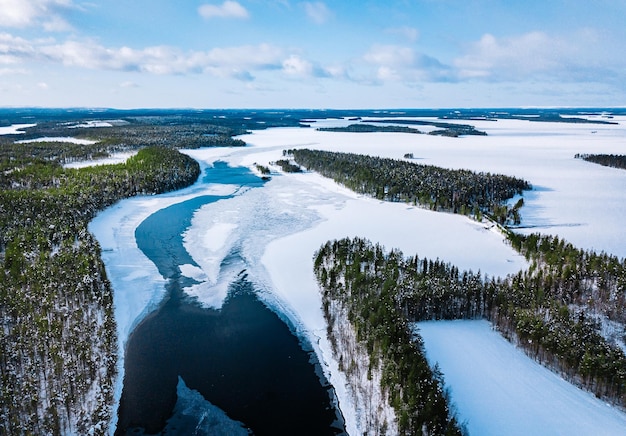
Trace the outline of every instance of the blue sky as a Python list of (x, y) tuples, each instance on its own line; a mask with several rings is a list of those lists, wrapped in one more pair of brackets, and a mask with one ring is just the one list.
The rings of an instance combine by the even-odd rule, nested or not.
[(405, 108), (553, 106), (626, 106), (626, 0), (416, 0), (360, 1), (230, 0), (205, 1), (185, 0), (0, 0), (0, 106), (93, 107), (300, 108)]

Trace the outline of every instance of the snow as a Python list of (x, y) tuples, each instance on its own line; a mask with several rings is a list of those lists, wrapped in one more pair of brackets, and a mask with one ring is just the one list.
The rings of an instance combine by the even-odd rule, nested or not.
[[(358, 195), (314, 173), (283, 174), (270, 163), (282, 158), (282, 150), (298, 147), (360, 153), (400, 159), (407, 153), (413, 153), (418, 163), (502, 173), (528, 179), (536, 189), (524, 195), (525, 205), (521, 210), (523, 231), (544, 231), (564, 237), (579, 247), (601, 249), (622, 256), (626, 255), (626, 239), (621, 220), (626, 212), (625, 172), (574, 159), (574, 153), (624, 153), (626, 130), (622, 125), (590, 125), (528, 122), (524, 120), (469, 122), (490, 135), (456, 138), (395, 133), (318, 132), (314, 128), (290, 128), (268, 129), (241, 136), (250, 146), (238, 148), (212, 148), (184, 151), (207, 167), (217, 160), (253, 169), (256, 164), (269, 166), (273, 171), (265, 187), (239, 190), (227, 185), (196, 185), (176, 193), (125, 200), (100, 214), (89, 226), (102, 245), (107, 272), (115, 291), (115, 310), (121, 351), (133, 326), (157, 304), (163, 295), (163, 280), (153, 264), (137, 248), (133, 230), (153, 212), (191, 197), (210, 193), (235, 194), (232, 198), (207, 204), (196, 212), (184, 236), (185, 247), (196, 263), (182, 266), (182, 274), (199, 282), (185, 289), (208, 307), (220, 307), (228, 285), (244, 268), (263, 300), (295, 328), (296, 333), (311, 343), (336, 394), (350, 434), (360, 434), (356, 410), (327, 340), (318, 287), (313, 274), (313, 252), (330, 239), (359, 236), (411, 255), (445, 260), (461, 268), (492, 276), (514, 273), (526, 267), (526, 261), (509, 247), (497, 229), (461, 216), (430, 211), (402, 203), (388, 203)], [(120, 353), (120, 373), (115, 396), (119, 402), (124, 359)], [(538, 377), (530, 386), (547, 384), (545, 377)], [(512, 403), (520, 392), (513, 388)], [(458, 360), (467, 361), (462, 354), (456, 354)], [(559, 409), (571, 407), (566, 401)], [(610, 429), (599, 424), (596, 430)], [(456, 382), (446, 378), (454, 389)]]
[(76, 161), (64, 164), (63, 167), (66, 168), (81, 168), (93, 166), (123, 163), (130, 157), (135, 155), (138, 151), (133, 151), (131, 152), (120, 152), (111, 154), (109, 157), (98, 159)]
[(83, 123), (82, 124), (68, 125), (67, 128), (85, 128), (106, 127), (111, 127), (114, 125), (112, 122), (102, 121), (91, 120)]
[(97, 143), (99, 141), (93, 140), (82, 139), (71, 137), (41, 137), (32, 139), (15, 141), (18, 144), (22, 144), (40, 142), (63, 142), (72, 143), (80, 145), (89, 145)]
[(0, 135), (15, 134), (24, 134), (25, 132), (19, 129), (25, 129), (27, 128), (36, 126), (36, 124), (13, 124), (9, 126), (1, 126), (0, 129)]
[(461, 420), (465, 422), (471, 435), (537, 435), (541, 434), (560, 435), (617, 435), (626, 433), (626, 414), (622, 413), (586, 392), (579, 389), (526, 356), (523, 352), (507, 341), (485, 321), (428, 321), (414, 324), (425, 341), (428, 361), (432, 364), (437, 363), (444, 374), (444, 379)]

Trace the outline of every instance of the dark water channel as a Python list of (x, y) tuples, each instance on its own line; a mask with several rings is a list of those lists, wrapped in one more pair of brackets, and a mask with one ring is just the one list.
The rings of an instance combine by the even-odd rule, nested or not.
[[(193, 213), (204, 204), (230, 198), (219, 196), (200, 196), (162, 209), (149, 217), (136, 229), (136, 239), (139, 247), (155, 264), (162, 275), (168, 280), (166, 297), (158, 309), (146, 317), (131, 333), (126, 347), (124, 385), (118, 413), (117, 434), (188, 434), (191, 428), (195, 434), (225, 434), (207, 429), (205, 416), (202, 410), (184, 426), (176, 427), (177, 411), (181, 409), (177, 391), (180, 378), (189, 389), (196, 391), (207, 401), (223, 410), (231, 420), (241, 421), (248, 432), (258, 435), (334, 435), (344, 433), (343, 420), (331, 401), (332, 389), (322, 375), (314, 352), (305, 349), (286, 324), (257, 298), (253, 284), (248, 281), (244, 270), (230, 288), (228, 298), (220, 310), (202, 308), (182, 291), (183, 285), (179, 265), (195, 263), (183, 246), (182, 233), (189, 227)], [(203, 182), (234, 184), (249, 187), (261, 187), (263, 182), (244, 168), (231, 168), (221, 162), (208, 170)]]

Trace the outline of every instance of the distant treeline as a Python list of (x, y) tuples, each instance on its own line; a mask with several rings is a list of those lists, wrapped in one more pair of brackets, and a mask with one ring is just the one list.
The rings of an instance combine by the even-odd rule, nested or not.
[[(11, 161), (19, 167), (22, 162), (30, 162), (34, 159), (38, 159), (42, 161), (50, 161), (61, 164), (65, 164), (77, 161), (98, 159), (108, 157), (112, 153), (129, 150), (133, 148), (120, 145), (117, 146), (98, 142), (94, 144), (77, 144), (69, 142), (58, 142), (51, 141), (23, 143), (14, 143), (15, 137), (11, 138), (4, 136), (0, 136), (0, 162), (6, 162)], [(4, 180), (9, 180), (12, 178), (7, 174), (0, 174), (0, 179), (4, 175)]]
[(391, 201), (403, 201), (422, 205), (431, 209), (456, 213), (477, 215), (488, 213), (501, 224), (507, 221), (519, 222), (519, 209), (524, 202), (520, 202), (512, 208), (507, 208), (503, 203), (523, 191), (531, 188), (530, 184), (523, 180), (509, 176), (486, 173), (477, 173), (467, 170), (453, 170), (427, 165), (423, 165), (405, 161), (354, 154), (302, 149), (285, 150), (284, 154), (292, 156), (298, 164), (332, 179), (356, 192)]
[[(623, 329), (626, 264), (611, 257), (579, 251), (555, 238), (534, 235), (527, 238), (517, 237), (515, 245), (533, 261), (533, 269), (500, 279), (482, 277), (480, 273), (461, 272), (455, 267), (442, 261), (405, 257), (398, 251), (385, 252), (382, 247), (360, 238), (331, 241), (322, 246), (315, 257), (315, 272), (322, 290), (324, 307), (331, 307), (335, 299), (348, 307), (349, 318), (360, 340), (366, 343), (372, 357), (370, 365), (382, 364), (395, 374), (383, 379), (381, 389), (390, 393), (390, 401), (399, 414), (408, 412), (412, 419), (418, 419), (420, 413), (407, 411), (399, 405), (421, 404), (424, 411), (422, 393), (405, 378), (407, 373), (415, 374), (418, 369), (407, 370), (405, 365), (422, 365), (422, 359), (409, 344), (411, 336), (408, 322), (436, 319), (466, 319), (485, 318), (491, 321), (505, 337), (513, 340), (531, 356), (559, 373), (572, 382), (621, 407), (626, 406), (626, 357), (622, 349), (602, 336), (600, 320), (589, 313), (602, 313), (605, 319), (621, 320)], [(562, 267), (546, 258), (569, 257)], [(393, 349), (393, 363), (388, 362), (384, 350)], [(418, 349), (422, 347), (420, 337), (412, 339)], [(331, 342), (336, 334), (329, 328)], [(402, 401), (394, 401), (396, 395), (402, 396)], [(327, 312), (326, 319), (335, 322)], [(574, 258), (583, 260), (581, 264), (576, 263)], [(414, 427), (404, 427), (410, 432)]]
[[(45, 137), (70, 137), (98, 141), (95, 147), (102, 149), (122, 150), (135, 149), (148, 146), (156, 146), (174, 148), (194, 148), (214, 146), (246, 146), (243, 141), (232, 137), (236, 134), (245, 133), (245, 131), (235, 131), (228, 127), (210, 124), (172, 124), (148, 120), (130, 120), (131, 122), (121, 123), (107, 127), (71, 127), (64, 123), (48, 122), (25, 129), (25, 133), (18, 136), (0, 137), (0, 141), (5, 144), (16, 139), (22, 140), (35, 139)], [(39, 149), (46, 145), (38, 145)], [(17, 144), (34, 146), (32, 144)]]
[(408, 119), (382, 119), (380, 120), (369, 120), (368, 123), (390, 123), (429, 126), (439, 127), (441, 130), (430, 131), (429, 134), (434, 135), (451, 136), (455, 137), (465, 135), (473, 135), (486, 136), (487, 132), (476, 130), (474, 126), (466, 124), (451, 123), (436, 121), (431, 121)]
[[(139, 194), (154, 194), (187, 186), (198, 178), (200, 170), (197, 162), (171, 148), (151, 147), (141, 150), (124, 164), (96, 166), (78, 169), (63, 169), (58, 162), (20, 154), (16, 159), (3, 154), (0, 163), (0, 434), (15, 435), (46, 434), (108, 434), (118, 355), (112, 291), (100, 254), (100, 246), (87, 229), (89, 221), (101, 210), (124, 198)], [(48, 144), (48, 155), (61, 155), (60, 145)]]
[(378, 126), (370, 124), (362, 123), (358, 123), (343, 127), (325, 127), (317, 128), (318, 131), (339, 132), (365, 133), (380, 132), (410, 133), (417, 134), (423, 133), (416, 129), (404, 126)]
[(589, 162), (591, 162), (605, 166), (623, 169), (626, 169), (626, 155), (600, 154), (576, 154), (574, 158), (579, 158)]

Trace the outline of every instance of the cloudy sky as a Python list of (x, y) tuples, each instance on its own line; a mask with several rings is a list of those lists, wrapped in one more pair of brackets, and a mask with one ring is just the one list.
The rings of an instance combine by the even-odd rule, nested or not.
[(551, 106), (626, 106), (626, 0), (387, 0), (383, 1), (209, 0), (0, 0), (0, 106), (97, 107), (133, 108), (142, 107), (249, 108), (399, 108)]

